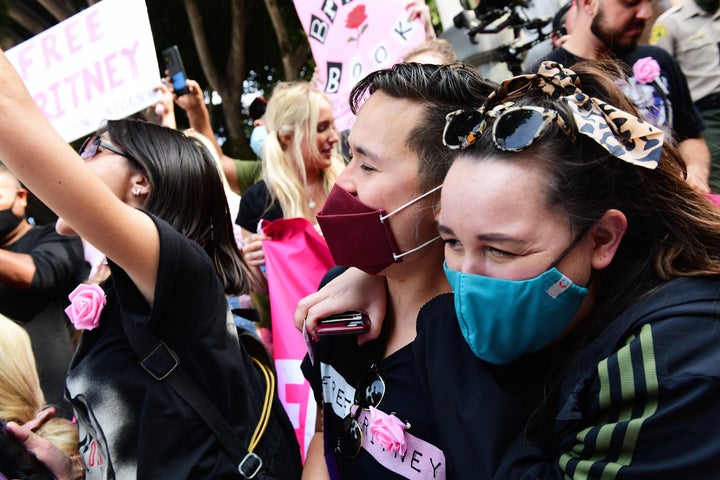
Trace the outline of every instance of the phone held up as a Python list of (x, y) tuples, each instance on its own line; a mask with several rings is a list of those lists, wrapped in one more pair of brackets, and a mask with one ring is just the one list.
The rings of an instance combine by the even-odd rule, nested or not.
[(176, 95), (180, 96), (189, 93), (189, 90), (186, 84), (187, 77), (179, 50), (177, 46), (174, 45), (162, 51), (162, 55), (164, 60), (165, 68), (172, 81), (174, 91)]
[(340, 314), (334, 315), (321, 319), (318, 323), (315, 329), (315, 334), (319, 336), (330, 335), (356, 335), (368, 332), (370, 328), (370, 322), (368, 316), (361, 312), (350, 311)]
[(31, 478), (34, 480), (58, 480), (47, 466), (38, 459), (25, 445), (22, 441), (6, 428), (6, 423), (0, 420), (0, 430), (2, 430), (2, 435), (0, 435), (0, 479), (6, 478), (11, 479), (20, 479)]

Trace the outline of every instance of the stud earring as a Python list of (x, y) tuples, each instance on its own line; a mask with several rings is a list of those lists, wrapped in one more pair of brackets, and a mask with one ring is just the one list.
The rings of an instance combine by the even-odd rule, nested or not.
[(140, 196), (141, 190), (139, 187), (136, 187), (133, 191), (132, 193), (134, 197), (138, 197)]

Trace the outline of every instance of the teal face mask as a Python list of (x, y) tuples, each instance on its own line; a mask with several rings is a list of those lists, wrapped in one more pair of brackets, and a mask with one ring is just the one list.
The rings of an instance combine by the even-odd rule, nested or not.
[(506, 280), (471, 274), (449, 269), (445, 263), (444, 270), (454, 294), (455, 309), (463, 336), (476, 356), (493, 364), (504, 364), (512, 362), (525, 355), (542, 349), (560, 334), (574, 316), (588, 292), (586, 288), (578, 286), (554, 267), (535, 278), (519, 281)]

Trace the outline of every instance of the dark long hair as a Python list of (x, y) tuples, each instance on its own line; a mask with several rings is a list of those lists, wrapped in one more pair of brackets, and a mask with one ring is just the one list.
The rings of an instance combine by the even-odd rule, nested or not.
[[(529, 147), (518, 153), (500, 151), (495, 147), (489, 134), (482, 135), (476, 144), (465, 150), (470, 161), (482, 161), (490, 158), (501, 161), (533, 163), (547, 173), (545, 191), (546, 207), (563, 213), (575, 234), (586, 231), (609, 209), (617, 209), (626, 215), (628, 222), (627, 230), (609, 267), (593, 274), (591, 286), (594, 290), (596, 307), (586, 325), (601, 329), (604, 322), (661, 283), (677, 277), (720, 274), (720, 210), (711, 204), (706, 196), (692, 189), (685, 180), (686, 170), (677, 150), (666, 141), (659, 164), (654, 170), (637, 166), (615, 158), (590, 138), (576, 134), (574, 142), (556, 126), (549, 128)], [(581, 81), (582, 91), (625, 111), (638, 115), (632, 103), (623, 93), (617, 82), (620, 72), (610, 64), (595, 65), (584, 63), (572, 66)], [(576, 123), (564, 101), (547, 95), (536, 88), (507, 99), (518, 105), (535, 105), (557, 110), (572, 130)]]
[(149, 181), (150, 189), (143, 208), (171, 225), (180, 233), (199, 244), (210, 257), (227, 294), (236, 294), (248, 292), (248, 270), (241, 257), (234, 239), (229, 209), (219, 172), (210, 153), (199, 141), (176, 130), (137, 120), (110, 120), (100, 131), (106, 131), (111, 139), (131, 157), (131, 162)]

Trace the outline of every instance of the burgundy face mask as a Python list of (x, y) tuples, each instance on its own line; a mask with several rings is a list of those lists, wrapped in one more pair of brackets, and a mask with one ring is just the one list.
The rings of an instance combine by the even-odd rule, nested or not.
[(439, 186), (414, 199), (388, 214), (383, 209), (374, 209), (364, 204), (354, 196), (335, 185), (329, 195), (322, 210), (317, 214), (317, 219), (336, 265), (355, 267), (374, 275), (393, 263), (401, 262), (403, 256), (419, 250), (438, 238), (438, 236), (405, 253), (398, 253), (398, 248), (388, 221), (389, 217), (441, 188)]

